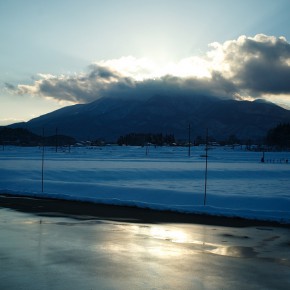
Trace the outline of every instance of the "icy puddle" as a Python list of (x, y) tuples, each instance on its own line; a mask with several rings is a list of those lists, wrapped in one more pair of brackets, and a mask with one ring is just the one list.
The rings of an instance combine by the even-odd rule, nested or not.
[(104, 221), (87, 217), (63, 217), (31, 215), (0, 208), (0, 289), (147, 289), (290, 289), (290, 230), (282, 228), (232, 228), (212, 226), (180, 224), (141, 224), (121, 222)]

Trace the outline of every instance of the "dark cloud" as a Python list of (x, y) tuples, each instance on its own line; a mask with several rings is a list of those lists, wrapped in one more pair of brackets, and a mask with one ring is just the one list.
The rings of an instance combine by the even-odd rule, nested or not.
[(262, 59), (256, 59), (246, 63), (244, 67), (239, 71), (237, 76), (241, 82), (241, 87), (246, 89), (251, 90), (252, 95), (260, 95), (264, 93), (269, 94), (288, 94), (290, 91), (290, 68), (284, 64), (280, 62), (275, 62), (271, 63), (267, 60), (263, 61)]
[(5, 82), (4, 85), (5, 88), (11, 91), (13, 91), (17, 90), (17, 87), (16, 87), (12, 84)]
[(93, 64), (89, 66), (90, 73), (89, 71), (88, 75), (87, 75), (89, 79), (106, 79), (104, 80), (118, 79), (120, 76), (121, 75), (117, 72), (107, 67), (96, 65), (98, 64)]
[[(265, 94), (290, 94), (290, 45), (283, 36), (279, 38), (265, 35), (257, 35), (253, 37), (242, 36), (236, 40), (228, 41), (222, 44), (215, 44), (211, 52), (204, 59), (210, 69), (210, 76), (206, 77), (189, 76), (185, 77), (166, 75), (154, 78), (148, 77), (138, 81), (133, 74), (127, 74), (113, 66), (105, 63), (90, 65), (85, 73), (68, 76), (59, 76), (43, 75), (31, 85), (19, 85), (17, 89), (19, 94), (33, 94), (53, 98), (60, 101), (64, 100), (79, 103), (87, 103), (102, 97), (135, 98), (146, 98), (156, 94), (171, 95), (206, 95), (230, 98), (234, 96), (249, 96), (253, 98), (261, 97)], [(15, 90), (14, 86), (6, 84), (7, 89)], [(189, 66), (193, 64), (188, 62)]]
[(202, 79), (194, 78), (184, 78), (168, 75), (161, 77), (155, 79), (151, 78), (139, 81), (127, 76), (123, 76), (107, 68), (101, 67), (95, 65), (91, 67), (88, 73), (77, 76), (63, 77), (49, 77), (36, 81), (33, 86), (21, 85), (18, 90), (20, 94), (36, 93), (39, 95), (53, 98), (60, 101), (68, 101), (84, 103), (90, 102), (102, 97), (133, 98), (148, 98), (155, 94), (170, 95), (202, 95), (225, 96), (232, 95), (235, 91), (234, 85), (223, 77), (220, 73), (214, 73), (211, 79), (206, 78)]
[(238, 41), (232, 43), (225, 51), (225, 61), (229, 63), (233, 75), (229, 80), (238, 85), (237, 90), (247, 90), (253, 97), (262, 95), (263, 94), (290, 94), (290, 45), (285, 38), (280, 38), (268, 37), (264, 35), (258, 35), (253, 38), (243, 38)]
[(60, 101), (69, 101), (79, 103), (85, 103), (90, 102), (107, 94), (117, 86), (116, 91), (120, 91), (120, 86), (126, 84), (127, 88), (130, 83), (128, 80), (112, 70), (103, 66), (91, 65), (86, 73), (78, 74), (80, 75), (64, 76), (49, 76), (43, 75), (40, 80), (35, 81), (33, 85), (18, 85), (18, 92), (21, 94), (37, 94), (41, 96), (53, 98)]

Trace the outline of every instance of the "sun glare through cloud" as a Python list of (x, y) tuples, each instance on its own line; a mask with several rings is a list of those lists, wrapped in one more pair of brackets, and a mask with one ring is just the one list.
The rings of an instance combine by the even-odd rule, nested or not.
[[(2, 24), (0, 28), (3, 38), (0, 49), (2, 57), (0, 61), (0, 95), (2, 119), (18, 119), (29, 120), (32, 111), (39, 115), (67, 105), (92, 102), (104, 97), (127, 97), (132, 98), (149, 97), (155, 94), (171, 95), (213, 96), (238, 100), (249, 100), (264, 99), (289, 108), (289, 40), (290, 36), (288, 11), (290, 7), (288, 1), (278, 1), (248, 0), (242, 1), (214, 0), (196, 1), (189, 0), (149, 1), (139, 3), (130, 0), (118, 1), (100, 1), (82, 0), (68, 4), (64, 1), (40, 2), (36, 5), (17, 1), (18, 10), (11, 1), (3, 2), (0, 11)], [(39, 110), (39, 99), (43, 102), (45, 110)], [(15, 102), (21, 104), (22, 110), (16, 110)]]

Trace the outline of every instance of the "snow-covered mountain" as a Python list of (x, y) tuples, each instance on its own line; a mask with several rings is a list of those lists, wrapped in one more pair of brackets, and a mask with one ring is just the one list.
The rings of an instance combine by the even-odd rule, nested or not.
[(141, 133), (161, 133), (174, 134), (177, 139), (187, 139), (188, 125), (191, 124), (192, 136), (204, 136), (207, 127), (211, 136), (217, 139), (222, 139), (232, 135), (242, 139), (255, 139), (264, 137), (269, 129), (282, 122), (290, 122), (290, 111), (271, 103), (258, 101), (251, 102), (247, 101), (226, 100), (214, 97), (198, 96), (175, 96), (155, 95), (148, 99), (112, 98), (107, 97), (99, 99), (91, 103), (69, 106), (41, 116), (24, 123), (13, 124), (12, 127), (24, 127), (38, 134), (42, 134), (42, 127), (47, 135), (54, 133), (57, 127), (59, 133), (72, 136), (78, 139), (104, 139), (108, 141), (115, 141), (118, 137), (132, 132)]

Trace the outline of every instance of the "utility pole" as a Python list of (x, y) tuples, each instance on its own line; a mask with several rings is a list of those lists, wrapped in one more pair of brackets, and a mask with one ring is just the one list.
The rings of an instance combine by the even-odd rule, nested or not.
[(44, 158), (45, 146), (44, 142), (45, 143), (44, 133), (44, 129), (43, 127), (42, 138), (42, 192), (44, 192)]
[(191, 155), (191, 125), (189, 122), (188, 131), (188, 157), (192, 156)]
[(205, 153), (206, 153), (205, 155), (206, 161), (205, 174), (205, 178), (204, 195), (204, 206), (206, 205), (207, 189), (207, 179), (208, 163), (208, 127), (206, 130), (206, 136)]
[(56, 128), (55, 141), (55, 152), (58, 152), (58, 128)]

